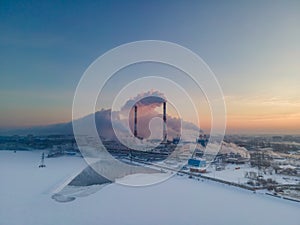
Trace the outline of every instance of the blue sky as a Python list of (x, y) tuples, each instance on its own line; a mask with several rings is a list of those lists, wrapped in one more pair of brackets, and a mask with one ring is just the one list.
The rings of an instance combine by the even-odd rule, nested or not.
[[(282, 120), (289, 119), (291, 124), (300, 118), (299, 114), (300, 104), (298, 100), (300, 93), (300, 1), (294, 1), (5, 1), (1, 0), (0, 5), (0, 102), (1, 106), (0, 127), (18, 127), (67, 121), (71, 119), (71, 110), (73, 95), (78, 81), (89, 64), (98, 57), (110, 49), (128, 42), (147, 39), (154, 39), (175, 42), (188, 48), (200, 55), (215, 73), (222, 87), (227, 100), (228, 116), (232, 129), (247, 129), (247, 122), (243, 128), (236, 125), (246, 121), (258, 121), (261, 117), (269, 121), (275, 118), (280, 126), (273, 128), (267, 121), (261, 130), (275, 129), (296, 132), (300, 130), (294, 127), (282, 127)], [(265, 102), (269, 102), (272, 106), (266, 107)]]

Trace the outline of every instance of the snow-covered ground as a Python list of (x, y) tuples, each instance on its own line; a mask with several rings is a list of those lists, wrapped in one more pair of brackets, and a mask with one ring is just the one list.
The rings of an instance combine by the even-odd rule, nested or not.
[[(24, 152), (0, 151), (0, 225), (51, 225), (118, 224), (126, 225), (143, 224), (169, 224), (176, 225), (182, 224), (186, 225), (191, 224), (250, 225), (257, 224), (278, 225), (300, 225), (300, 204), (260, 194), (255, 194), (245, 190), (210, 181), (189, 179), (185, 176), (176, 176), (162, 183), (145, 187), (130, 187), (115, 183), (107, 185), (95, 193), (66, 203), (59, 203), (51, 198), (54, 192), (87, 165), (80, 157), (65, 157), (45, 159), (46, 168), (38, 168), (41, 152)], [(133, 174), (126, 179), (135, 179)]]
[(300, 182), (300, 178), (298, 177), (279, 174), (275, 174), (274, 170), (272, 174), (265, 174), (260, 171), (256, 168), (251, 167), (249, 164), (236, 165), (234, 164), (227, 164), (224, 170), (216, 171), (214, 167), (214, 166), (209, 167), (208, 171), (209, 172), (204, 175), (205, 176), (216, 178), (221, 180), (228, 181), (236, 183), (245, 184), (249, 181), (249, 178), (246, 178), (245, 175), (248, 172), (254, 172), (263, 176), (263, 179), (267, 179), (269, 178), (274, 180), (280, 184), (297, 184)]

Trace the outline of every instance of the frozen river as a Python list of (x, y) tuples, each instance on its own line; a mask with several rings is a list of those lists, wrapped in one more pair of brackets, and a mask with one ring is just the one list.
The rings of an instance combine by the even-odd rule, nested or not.
[[(117, 184), (111, 184), (107, 185), (95, 193), (84, 197), (80, 197), (71, 202), (61, 203), (54, 201), (51, 197), (55, 191), (73, 176), (86, 167), (84, 160), (78, 157), (65, 157), (45, 159), (46, 168), (38, 168), (41, 152), (24, 152), (0, 151), (0, 225), (79, 225), (90, 224), (137, 225), (147, 224), (151, 225), (158, 224), (186, 225), (191, 224), (226, 225), (253, 225), (257, 224), (274, 225), (300, 225), (300, 204), (260, 194), (254, 194), (248, 191), (222, 184), (206, 181), (201, 181), (176, 176), (162, 183), (146, 187), (130, 187)], [(135, 179), (133, 175), (126, 179)]]

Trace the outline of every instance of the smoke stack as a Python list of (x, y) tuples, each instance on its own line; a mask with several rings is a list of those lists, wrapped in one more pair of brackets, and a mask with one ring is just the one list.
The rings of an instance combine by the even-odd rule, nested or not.
[(167, 141), (167, 135), (166, 120), (166, 103), (164, 100), (163, 105), (163, 141)]
[(134, 136), (137, 137), (137, 107), (135, 104), (134, 109)]

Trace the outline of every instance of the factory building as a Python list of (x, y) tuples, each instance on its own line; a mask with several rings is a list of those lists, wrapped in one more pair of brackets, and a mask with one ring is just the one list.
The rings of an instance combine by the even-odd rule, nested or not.
[(200, 159), (190, 158), (188, 161), (188, 165), (194, 167), (205, 167), (206, 165), (206, 160), (202, 159)]

